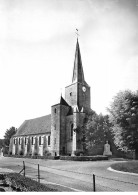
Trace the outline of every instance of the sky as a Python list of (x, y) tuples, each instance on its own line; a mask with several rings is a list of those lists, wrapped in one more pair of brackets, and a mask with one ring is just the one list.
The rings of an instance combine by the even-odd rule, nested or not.
[(0, 138), (3, 138), (6, 130), (13, 126), (17, 128), (26, 120), (50, 114), (52, 105), (59, 103), (61, 92), (64, 98), (65, 87), (71, 84), (76, 43), (76, 37), (75, 30), (79, 28), (79, 41), (84, 72), (85, 80), (91, 87), (91, 108), (98, 113), (107, 114), (107, 109), (113, 100), (113, 97), (121, 90), (129, 89), (133, 91), (138, 90), (138, 0), (57, 0), (0, 0)]

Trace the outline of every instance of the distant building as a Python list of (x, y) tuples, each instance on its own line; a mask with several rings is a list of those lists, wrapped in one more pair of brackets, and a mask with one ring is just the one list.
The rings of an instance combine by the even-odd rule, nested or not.
[(77, 39), (75, 55), (73, 74), (72, 78), (72, 82), (69, 86), (65, 87), (65, 100), (61, 95), (60, 101), (58, 104), (51, 106), (51, 114), (37, 118), (29, 120), (25, 120), (22, 125), (18, 129), (16, 134), (11, 138), (11, 146), (10, 148), (13, 155), (21, 153), (24, 155), (33, 155), (37, 153), (38, 155), (42, 156), (45, 154), (51, 154), (52, 156), (59, 155), (74, 155), (76, 151), (79, 151), (83, 149), (81, 144), (79, 131), (75, 131), (76, 128), (83, 125), (84, 120), (86, 112), (88, 113), (91, 109), (90, 100), (90, 87), (85, 81), (80, 51), (78, 39)]

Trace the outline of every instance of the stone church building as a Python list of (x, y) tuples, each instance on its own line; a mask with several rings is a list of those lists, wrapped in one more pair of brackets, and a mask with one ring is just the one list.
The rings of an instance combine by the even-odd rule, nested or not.
[(22, 153), (24, 155), (34, 155), (36, 154), (42, 156), (48, 154), (53, 156), (64, 155), (74, 155), (76, 151), (82, 150), (82, 145), (80, 141), (80, 135), (79, 131), (76, 131), (76, 128), (83, 125), (83, 122), (85, 117), (85, 113), (91, 111), (90, 94), (90, 87), (85, 81), (82, 63), (80, 49), (78, 39), (77, 39), (75, 55), (73, 72), (72, 79), (72, 83), (65, 87), (65, 99), (61, 96), (59, 103), (51, 106), (51, 114), (37, 118), (29, 120), (25, 120), (22, 125), (18, 128), (17, 132), (11, 139), (11, 151), (13, 155)]

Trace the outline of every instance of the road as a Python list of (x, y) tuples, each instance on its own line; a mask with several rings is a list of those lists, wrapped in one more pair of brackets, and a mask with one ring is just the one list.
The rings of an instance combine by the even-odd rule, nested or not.
[(133, 191), (138, 191), (138, 175), (128, 175), (120, 173), (113, 172), (106, 169), (112, 164), (120, 161), (107, 160), (109, 161), (87, 161), (83, 162), (75, 161), (51, 160), (17, 158), (5, 157), (0, 157), (0, 172), (2, 172), (2, 168), (13, 170), (14, 172), (18, 172), (22, 169), (23, 165), (23, 161), (25, 162), (26, 170), (26, 176), (32, 177), (32, 178), (37, 180), (38, 163), (40, 167), (40, 172), (41, 182), (48, 185), (53, 186), (61, 191), (93, 191), (93, 174), (95, 175), (96, 191), (120, 191), (125, 192), (129, 191), (135, 192)]

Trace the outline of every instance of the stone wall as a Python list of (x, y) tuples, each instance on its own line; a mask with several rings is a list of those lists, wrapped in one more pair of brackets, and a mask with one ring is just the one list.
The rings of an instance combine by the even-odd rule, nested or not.
[[(33, 155), (31, 156), (36, 155), (43, 156), (44, 150), (44, 139), (46, 139), (46, 143), (45, 150), (50, 153), (50, 148), (51, 150), (50, 144), (48, 147), (48, 137), (50, 134), (45, 135), (40, 134), (40, 135), (35, 135), (15, 137), (10, 138), (12, 139), (12, 145), (11, 148), (13, 149), (8, 151), (12, 151), (12, 155), (25, 155), (23, 156), (29, 155)], [(41, 136), (41, 144), (39, 144), (39, 137)], [(33, 145), (32, 142), (32, 137), (33, 139)], [(20, 143), (19, 141), (20, 138)], [(26, 143), (25, 141), (26, 138)]]

